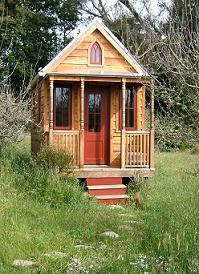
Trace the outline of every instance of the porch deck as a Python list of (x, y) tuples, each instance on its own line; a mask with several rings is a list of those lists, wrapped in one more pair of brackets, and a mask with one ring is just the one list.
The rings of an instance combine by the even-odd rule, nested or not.
[[(92, 177), (96, 172), (102, 177), (130, 177), (135, 176), (138, 172), (144, 176), (149, 176), (153, 175), (153, 167), (152, 163), (153, 159), (153, 152), (151, 144), (153, 140), (153, 136), (151, 136), (151, 131), (129, 131), (125, 133), (123, 141), (121, 144), (121, 161), (124, 160), (124, 165), (114, 167), (110, 160), (110, 165), (83, 165), (83, 167), (80, 166), (80, 157), (81, 153), (80, 140), (80, 131), (65, 131), (61, 133), (53, 130), (53, 139), (55, 147), (64, 149), (69, 150), (72, 154), (74, 158), (74, 164), (77, 168), (75, 170), (78, 178)], [(111, 174), (114, 173), (114, 176)]]
[(148, 177), (153, 176), (154, 174), (155, 169), (153, 168), (144, 168), (146, 167), (133, 168), (127, 167), (129, 168), (122, 168), (106, 166), (102, 166), (98, 165), (100, 166), (84, 166), (84, 168), (76, 168), (75, 170), (75, 174), (77, 178), (106, 178), (113, 177), (111, 178), (124, 177), (137, 177), (135, 176)]

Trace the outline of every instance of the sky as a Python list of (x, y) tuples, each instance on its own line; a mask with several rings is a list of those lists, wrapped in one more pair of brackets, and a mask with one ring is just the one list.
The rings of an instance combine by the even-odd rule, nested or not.
[[(117, 0), (102, 0), (106, 8), (106, 11), (107, 9), (109, 14), (112, 18), (114, 15), (114, 9), (113, 7)], [(150, 9), (152, 14), (153, 14), (156, 18), (159, 12), (159, 8), (158, 3), (160, 0), (148, 0), (150, 4)], [(143, 6), (141, 5), (139, 0), (130, 0), (135, 6), (138, 12), (143, 12)], [(82, 24), (81, 24), (74, 30), (73, 35), (76, 36), (79, 32), (84, 30), (86, 27), (86, 25)], [(167, 4), (169, 5), (171, 2), (171, 0), (161, 0), (161, 2), (163, 1)]]

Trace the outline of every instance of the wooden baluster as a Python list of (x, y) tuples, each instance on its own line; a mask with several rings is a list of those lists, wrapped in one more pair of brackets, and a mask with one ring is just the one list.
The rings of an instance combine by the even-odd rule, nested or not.
[(137, 135), (137, 163), (135, 164), (139, 165), (139, 135)]
[(129, 165), (132, 165), (132, 137), (129, 133)]
[(146, 165), (146, 134), (143, 134), (143, 165)]
[(79, 153), (79, 139), (77, 133), (76, 136), (76, 145), (77, 143), (76, 148), (76, 167), (78, 165)]
[(150, 154), (150, 136), (151, 135), (147, 134), (147, 165), (149, 165), (149, 160), (150, 156), (149, 158)]
[(140, 164), (142, 167), (142, 136), (144, 135), (140, 134)]
[(79, 152), (80, 148), (79, 143), (79, 135), (77, 135), (77, 155), (76, 164), (79, 165)]
[(125, 159), (125, 165), (129, 165), (129, 161), (128, 163), (129, 159), (128, 157), (129, 153), (128, 151), (129, 147), (128, 140), (128, 136), (127, 134), (125, 138), (126, 140), (126, 146), (125, 157), (126, 161)]

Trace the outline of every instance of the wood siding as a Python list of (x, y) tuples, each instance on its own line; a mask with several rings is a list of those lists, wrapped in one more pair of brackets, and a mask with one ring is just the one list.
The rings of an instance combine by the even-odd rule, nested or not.
[(66, 131), (68, 132), (61, 131), (63, 132), (58, 131), (54, 131), (53, 134), (53, 146), (57, 149), (62, 149), (67, 151), (71, 153), (73, 157), (75, 167), (79, 165), (79, 143), (79, 131)]
[[(76, 71), (78, 72), (82, 71), (96, 72), (104, 73), (102, 72), (122, 73), (137, 72), (125, 59), (111, 44), (97, 29), (93, 33), (88, 36), (87, 35), (81, 44), (75, 49), (56, 67), (55, 67), (53, 71), (58, 72), (63, 72)], [(90, 48), (95, 41), (99, 43), (102, 49), (102, 65), (90, 65)]]
[[(119, 103), (120, 98), (121, 86), (117, 84), (113, 85), (112, 84), (111, 92), (111, 96), (110, 117), (110, 164), (113, 167), (119, 167), (121, 163), (121, 125), (120, 121), (121, 117)], [(137, 109), (135, 114), (136, 116), (136, 130), (144, 130), (145, 128), (145, 87), (143, 86), (139, 86), (136, 88), (137, 92), (137, 99), (136, 101), (137, 105)], [(125, 132), (128, 133), (128, 131)]]
[[(36, 152), (40, 149), (43, 144), (48, 144), (49, 126), (49, 81), (43, 81), (32, 91), (33, 105), (33, 109), (32, 116), (33, 114), (34, 125), (32, 129), (32, 151)], [(79, 137), (77, 137), (77, 133), (80, 129), (80, 82), (76, 82), (72, 84), (72, 128), (71, 135), (69, 133), (65, 134), (63, 130), (57, 130), (53, 134), (53, 146), (57, 148), (61, 148), (68, 149), (73, 153), (75, 153), (74, 157), (76, 166), (79, 162)], [(110, 90), (110, 167), (120, 167), (121, 163), (121, 134), (120, 111), (120, 102), (121, 83), (112, 83)], [(136, 86), (137, 94), (137, 98), (136, 102), (137, 106), (136, 119), (136, 130), (140, 131), (144, 130), (145, 120), (145, 86)], [(76, 131), (74, 136), (73, 131)], [(70, 143), (72, 146), (70, 150)]]

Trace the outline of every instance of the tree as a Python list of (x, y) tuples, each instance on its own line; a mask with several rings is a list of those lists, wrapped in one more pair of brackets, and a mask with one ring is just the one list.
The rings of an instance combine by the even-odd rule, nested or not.
[(78, 17), (78, 10), (80, 2), (76, 0), (71, 1), (69, 0), (64, 1), (52, 0), (9, 0), (1, 4), (2, 21), (0, 35), (2, 42), (2, 60), (4, 67), (0, 70), (5, 74), (10, 75), (9, 79), (12, 87), (18, 92), (22, 84), (27, 85), (32, 75), (34, 75), (38, 68), (42, 67), (66, 44), (70, 40), (67, 36), (67, 32), (69, 32), (75, 28)]
[[(190, 129), (193, 134), (189, 134), (189, 141), (191, 136), (196, 139), (199, 128), (199, 32), (199, 5), (198, 0), (172, 0), (169, 6), (165, 4), (165, 1), (159, 1), (160, 5), (159, 16), (154, 16), (151, 9), (149, 0), (141, 0), (144, 12), (138, 12), (134, 2), (129, 0), (118, 0), (119, 4), (115, 5), (116, 12), (111, 16), (103, 2), (99, 0), (91, 0), (92, 9), (84, 8), (90, 15), (95, 15), (103, 19), (123, 42), (132, 54), (136, 53), (142, 61), (149, 72), (155, 79), (156, 86), (155, 99), (156, 114), (162, 118), (156, 121), (165, 119), (159, 126), (156, 131), (160, 130), (164, 132), (170, 131), (174, 133), (181, 130), (181, 133), (177, 135), (184, 139), (183, 128), (186, 132)], [(109, 17), (104, 15), (108, 13)], [(166, 125), (169, 127), (167, 131)], [(105, 8), (108, 11), (104, 12)]]

